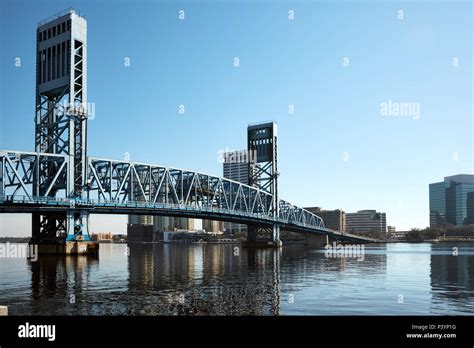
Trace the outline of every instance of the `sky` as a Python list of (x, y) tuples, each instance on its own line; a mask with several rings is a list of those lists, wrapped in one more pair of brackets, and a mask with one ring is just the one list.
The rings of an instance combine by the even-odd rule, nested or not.
[[(471, 1), (147, 1), (51, 1), (0, 0), (0, 149), (34, 151), (35, 37), (37, 22), (71, 6), (86, 16), (88, 28), (88, 101), (95, 104), (95, 114), (88, 127), (88, 152), (90, 156), (121, 159), (128, 155), (132, 161), (153, 163), (222, 175), (218, 151), (246, 148), (246, 128), (249, 123), (272, 120), (278, 122), (279, 180), (280, 197), (303, 207), (318, 206), (328, 209), (340, 208), (348, 212), (369, 209), (387, 212), (387, 224), (402, 230), (429, 225), (428, 184), (455, 174), (473, 174), (473, 74), (472, 70), (473, 8)], [(30, 219), (26, 216), (2, 215), (0, 219), (1, 235), (29, 235)], [(125, 233), (125, 216), (92, 216), (91, 232)]]

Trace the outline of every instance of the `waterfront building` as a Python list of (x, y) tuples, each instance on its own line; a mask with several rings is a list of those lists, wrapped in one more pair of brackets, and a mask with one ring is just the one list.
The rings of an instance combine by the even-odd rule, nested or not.
[(129, 215), (128, 223), (134, 225), (152, 225), (153, 223), (153, 217), (148, 215)]
[(154, 216), (153, 221), (154, 231), (157, 232), (169, 231), (178, 230), (188, 230), (190, 231), (195, 230), (195, 219), (187, 218), (172, 217), (164, 216)]
[(112, 242), (113, 240), (113, 236), (111, 232), (108, 232), (104, 233), (92, 233), (91, 235), (91, 239), (94, 241), (101, 241)]
[(443, 182), (429, 184), (430, 225), (430, 227), (438, 227), (448, 225), (461, 226), (469, 224), (474, 224), (474, 175), (462, 174), (445, 177)]
[(364, 233), (369, 232), (380, 232), (385, 234), (387, 229), (386, 226), (386, 213), (382, 212), (378, 212), (375, 210), (361, 210), (355, 213), (346, 213), (346, 229), (349, 233), (354, 232)]
[(309, 207), (305, 209), (317, 215), (322, 218), (326, 227), (336, 231), (344, 232), (346, 229), (346, 214), (343, 210), (339, 209), (333, 210), (324, 210), (319, 207)]
[(202, 228), (208, 233), (213, 232), (211, 233), (222, 232), (224, 231), (224, 224), (222, 221), (208, 220), (202, 220)]

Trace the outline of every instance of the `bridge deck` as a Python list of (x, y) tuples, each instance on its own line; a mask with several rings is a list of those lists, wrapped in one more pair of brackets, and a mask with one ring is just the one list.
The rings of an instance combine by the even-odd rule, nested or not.
[(52, 197), (0, 196), (0, 213), (32, 213), (40, 211), (55, 211), (59, 212), (74, 209), (86, 210), (92, 214), (154, 215), (216, 220), (245, 224), (255, 224), (265, 226), (271, 226), (276, 223), (280, 225), (282, 230), (299, 233), (326, 235), (339, 240), (370, 243), (379, 241), (375, 239), (336, 231), (323, 227), (317, 227), (303, 223), (290, 223), (282, 218), (270, 218), (266, 215), (261, 213), (251, 213), (235, 210), (229, 210), (224, 208), (187, 206), (169, 203), (150, 203), (129, 201), (125, 202), (110, 202), (94, 200), (56, 198)]

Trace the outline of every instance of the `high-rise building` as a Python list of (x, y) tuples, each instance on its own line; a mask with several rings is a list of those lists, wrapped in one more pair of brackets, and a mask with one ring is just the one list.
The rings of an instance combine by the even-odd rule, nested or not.
[[(251, 158), (249, 158), (247, 150), (242, 150), (238, 151), (229, 151), (224, 153), (223, 158), (223, 177), (232, 180), (245, 184), (248, 184), (248, 177), (249, 163), (248, 163)], [(240, 233), (246, 231), (247, 227), (245, 224), (241, 224), (226, 222), (224, 222), (224, 228), (226, 234), (231, 234)]]
[(430, 227), (436, 227), (447, 225), (461, 226), (468, 224), (474, 224), (474, 175), (462, 174), (445, 177), (443, 182), (433, 183), (429, 185), (430, 221)]
[(141, 225), (152, 225), (153, 223), (153, 217), (148, 215), (129, 215), (129, 220), (128, 218), (129, 224), (136, 225), (140, 224)]
[(239, 151), (229, 151), (224, 153), (223, 158), (223, 176), (228, 179), (236, 181), (244, 184), (248, 184), (248, 167), (249, 169), (248, 160), (249, 162), (248, 153), (246, 150), (241, 150)]
[(385, 234), (387, 229), (386, 224), (386, 213), (382, 212), (378, 212), (375, 210), (362, 210), (355, 213), (346, 213), (346, 231), (350, 233), (355, 232), (380, 232)]
[(446, 225), (446, 197), (445, 182), (439, 182), (437, 183), (429, 184), (429, 196), (430, 218), (430, 226), (433, 227)]
[(203, 229), (207, 232), (223, 232), (224, 228), (224, 223), (220, 221), (210, 220), (202, 220), (202, 225)]
[(324, 210), (319, 207), (310, 207), (305, 209), (317, 215), (323, 219), (326, 228), (330, 228), (330, 229), (342, 232), (346, 230), (346, 213), (342, 210), (338, 209), (334, 210)]
[(164, 216), (154, 216), (153, 221), (154, 228), (152, 229), (156, 232), (170, 231), (177, 230), (195, 230), (195, 219), (187, 218), (172, 217)]

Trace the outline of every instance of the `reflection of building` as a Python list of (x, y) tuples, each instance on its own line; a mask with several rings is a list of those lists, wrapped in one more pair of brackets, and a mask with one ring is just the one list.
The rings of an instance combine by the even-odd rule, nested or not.
[(346, 213), (342, 210), (339, 209), (335, 210), (323, 210), (319, 207), (310, 207), (305, 209), (317, 215), (323, 219), (325, 226), (330, 229), (342, 232), (346, 230)]
[(376, 210), (362, 210), (355, 213), (346, 213), (346, 230), (349, 232), (379, 232), (386, 233), (386, 213), (380, 212), (376, 212)]
[[(249, 161), (248, 154), (247, 150), (242, 150), (238, 151), (233, 151), (225, 152), (223, 158), (223, 177), (232, 180), (245, 184), (248, 184), (248, 175)], [(245, 224), (239, 224), (235, 223), (225, 222), (223, 227), (225, 230), (226, 234), (231, 234), (240, 233), (246, 231), (247, 227)]]
[(429, 185), (430, 217), (430, 226), (433, 227), (449, 224), (459, 226), (474, 223), (474, 175), (461, 174), (452, 176), (445, 177), (443, 182), (434, 183)]
[(472, 314), (472, 308), (468, 305), (473, 303), (474, 299), (474, 258), (469, 255), (464, 255), (460, 252), (458, 256), (453, 256), (452, 251), (450, 250), (446, 253), (432, 253), (430, 261), (431, 270), (430, 274), (431, 282), (431, 288), (437, 291), (432, 291), (432, 295), (435, 301), (442, 304), (444, 308), (449, 308), (451, 315), (466, 314)]

